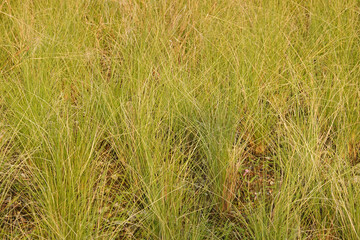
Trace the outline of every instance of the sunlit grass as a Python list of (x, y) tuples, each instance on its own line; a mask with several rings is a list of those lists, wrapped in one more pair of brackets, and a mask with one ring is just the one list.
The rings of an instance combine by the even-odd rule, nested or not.
[(16, 0), (0, 2), (0, 237), (6, 239), (354, 239), (360, 238), (359, 212), (360, 196), (360, 115), (359, 20), (360, 6), (357, 0), (305, 1), (212, 1), (139, 1), (81, 0), (47, 1)]

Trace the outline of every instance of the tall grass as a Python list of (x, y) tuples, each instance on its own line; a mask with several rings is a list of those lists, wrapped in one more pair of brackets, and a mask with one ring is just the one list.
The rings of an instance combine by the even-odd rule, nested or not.
[(62, 1), (6, 0), (0, 3), (0, 237), (5, 239), (360, 239), (360, 188), (360, 133), (359, 2), (355, 0), (283, 1), (194, 1), (66, 0)]

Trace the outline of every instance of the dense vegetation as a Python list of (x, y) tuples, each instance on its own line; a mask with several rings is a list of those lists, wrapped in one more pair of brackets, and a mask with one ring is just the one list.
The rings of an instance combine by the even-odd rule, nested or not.
[(312, 1), (290, 0), (206, 0), (2, 0), (0, 7), (0, 239), (339, 239), (360, 239), (360, 2), (356, 0), (317, 0)]

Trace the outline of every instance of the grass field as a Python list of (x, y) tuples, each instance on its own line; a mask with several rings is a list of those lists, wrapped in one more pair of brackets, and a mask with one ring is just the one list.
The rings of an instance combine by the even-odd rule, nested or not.
[(356, 0), (205, 0), (0, 0), (0, 239), (229, 239), (360, 239), (360, 2)]

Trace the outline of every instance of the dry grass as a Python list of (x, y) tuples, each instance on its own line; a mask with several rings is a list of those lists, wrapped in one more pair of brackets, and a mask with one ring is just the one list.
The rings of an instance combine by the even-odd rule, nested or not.
[(0, 237), (6, 239), (359, 239), (359, 215), (360, 109), (359, 22), (360, 5), (357, 0), (305, 1), (237, 1), (97, 0), (65, 1), (3, 0), (0, 4)]

